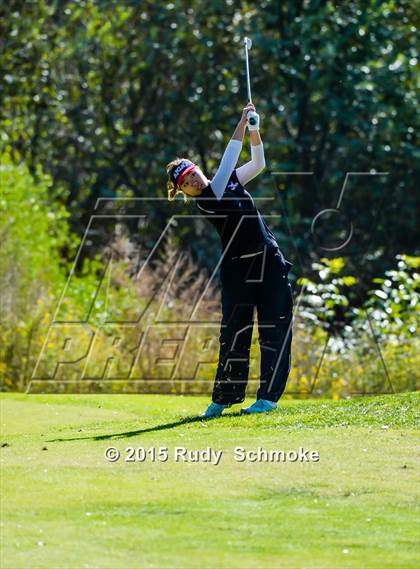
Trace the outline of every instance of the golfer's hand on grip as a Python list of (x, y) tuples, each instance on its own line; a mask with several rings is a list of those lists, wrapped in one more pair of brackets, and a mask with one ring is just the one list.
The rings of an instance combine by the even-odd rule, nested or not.
[(253, 111), (251, 112), (256, 112), (255, 106), (251, 103), (247, 103), (247, 105), (243, 108), (241, 120), (245, 125), (247, 122), (247, 116), (248, 112)]
[(243, 109), (242, 118), (241, 120), (247, 125), (250, 131), (254, 131), (259, 130), (260, 117), (256, 111), (255, 107), (252, 103), (248, 103), (246, 107)]

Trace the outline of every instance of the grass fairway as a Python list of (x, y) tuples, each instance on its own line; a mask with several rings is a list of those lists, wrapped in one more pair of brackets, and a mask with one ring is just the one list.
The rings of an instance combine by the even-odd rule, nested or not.
[[(210, 421), (185, 421), (203, 410), (208, 398), (159, 396), (29, 395), (1, 395), (2, 444), (1, 509), (2, 552), (1, 567), (5, 569), (66, 568), (323, 568), (406, 568), (419, 566), (419, 513), (418, 509), (419, 469), (415, 412), (419, 402), (416, 394), (361, 398), (348, 401), (281, 401), (280, 411), (264, 416), (238, 416), (233, 410), (223, 418)], [(308, 449), (319, 451), (319, 462), (235, 462), (232, 451), (236, 446), (286, 450)], [(224, 450), (219, 464), (174, 462), (173, 448), (204, 449)], [(168, 447), (170, 456), (166, 462), (125, 462), (127, 447)], [(104, 450), (111, 445), (122, 451), (119, 462), (106, 462)]]

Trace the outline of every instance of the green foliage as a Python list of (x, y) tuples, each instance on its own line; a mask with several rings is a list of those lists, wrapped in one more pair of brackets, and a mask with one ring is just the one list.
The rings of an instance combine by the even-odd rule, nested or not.
[[(77, 390), (138, 390), (119, 381), (101, 383), (91, 378), (101, 378), (109, 356), (112, 352), (112, 377), (126, 377), (130, 369), (127, 363), (131, 361), (144, 331), (158, 316), (164, 321), (182, 320), (181, 314), (187, 299), (191, 300), (202, 288), (204, 276), (198, 273), (189, 259), (176, 263), (182, 273), (171, 287), (168, 305), (158, 293), (167, 272), (166, 265), (175, 265), (176, 254), (166, 246), (162, 260), (143, 271), (141, 280), (134, 280), (126, 251), (132, 251), (133, 245), (118, 225), (109, 245), (93, 258), (85, 258), (78, 266), (61, 255), (64, 248), (74, 258), (78, 244), (68, 225), (69, 214), (59, 200), (60, 190), (39, 167), (36, 173), (37, 182), (19, 157), (4, 153), (0, 161), (1, 187), (0, 208), (0, 234), (3, 240), (0, 255), (0, 293), (2, 300), (2, 320), (0, 326), (0, 377), (2, 390), (25, 389), (36, 370), (35, 377), (56, 377), (52, 372), (63, 359), (63, 342), (69, 337), (77, 349), (91, 334), (94, 338), (93, 358), (87, 362), (86, 358), (64, 364), (64, 377), (58, 370), (57, 381), (52, 387), (54, 391)], [(164, 326), (158, 327), (134, 368), (134, 372), (142, 377), (166, 378), (170, 371), (156, 365), (167, 332)], [(193, 390), (201, 392), (210, 385), (215, 370), (208, 369), (200, 376), (203, 383), (194, 381)], [(185, 358), (193, 368), (196, 355), (193, 351)], [(159, 389), (172, 393), (173, 387), (167, 381)], [(142, 387), (147, 391), (157, 389), (146, 384)], [(88, 379), (82, 377), (86, 366)], [(48, 389), (48, 384), (42, 382), (42, 389)]]
[[(319, 392), (345, 396), (352, 390), (343, 375), (368, 376), (367, 384), (376, 386), (377, 368), (366, 369), (366, 363), (376, 362), (375, 347), (378, 342), (399, 388), (416, 386), (415, 325), (418, 289), (416, 196), (414, 191), (418, 151), (416, 147), (416, 71), (418, 67), (416, 6), (411, 2), (307, 2), (262, 0), (257, 7), (246, 1), (197, 3), (174, 0), (170, 3), (85, 0), (21, 2), (11, 0), (0, 7), (0, 36), (2, 40), (0, 107), (1, 207), (6, 214), (0, 221), (2, 248), (0, 260), (3, 315), (0, 369), (6, 388), (23, 384), (39, 351), (73, 264), (77, 238), (82, 233), (98, 197), (165, 197), (165, 163), (183, 154), (198, 162), (208, 176), (214, 171), (246, 100), (242, 52), (242, 37), (252, 36), (251, 65), (254, 101), (261, 115), (268, 169), (258, 179), (259, 195), (276, 195), (271, 213), (283, 214), (273, 227), (286, 254), (306, 276), (299, 281), (305, 288), (295, 342), (296, 363), (291, 382), (303, 393), (311, 387), (327, 335), (332, 365), (319, 384)], [(128, 321), (142, 304), (145, 290), (134, 286), (123, 260), (109, 265), (101, 243), (70, 278), (60, 314), (78, 319), (89, 312), (94, 329), (105, 327), (109, 316)], [(349, 178), (339, 207), (354, 224), (354, 236), (338, 258), (326, 258), (311, 241), (311, 220), (322, 209), (336, 206), (347, 171), (358, 172), (384, 172), (388, 175)], [(179, 222), (173, 239), (189, 243), (199, 264), (215, 266), (216, 236), (202, 226), (190, 227)], [(162, 199), (149, 207), (151, 219), (143, 245), (150, 249), (176, 207)], [(270, 172), (314, 172), (314, 176), (269, 176)], [(165, 309), (175, 315), (189, 297)], [(363, 339), (373, 331), (375, 338), (370, 348)], [(402, 252), (397, 269), (391, 267), (393, 258)], [(297, 251), (291, 254), (290, 228)], [(98, 288), (101, 277), (110, 289)]]
[[(365, 360), (368, 368), (370, 362), (379, 356), (375, 347), (379, 347), (385, 363), (388, 380), (388, 389), (397, 391), (404, 390), (414, 390), (420, 388), (420, 341), (417, 331), (420, 313), (419, 302), (419, 286), (420, 278), (418, 270), (420, 265), (420, 257), (414, 257), (407, 255), (396, 255), (396, 268), (385, 272), (385, 278), (373, 278), (373, 284), (377, 286), (369, 292), (369, 297), (362, 307), (352, 309), (354, 317), (352, 323), (351, 335), (349, 343), (359, 352), (359, 360)], [(377, 369), (373, 368), (364, 380), (372, 385), (378, 384)], [(363, 345), (363, 341), (367, 336), (374, 337), (376, 345)]]
[(0, 198), (0, 230), (2, 245), (0, 252), (0, 289), (2, 301), (2, 322), (0, 328), (0, 375), (4, 380), (6, 385), (21, 385), (22, 374), (28, 368), (31, 345), (34, 341), (33, 335), (41, 323), (45, 323), (53, 297), (59, 294), (64, 284), (64, 264), (60, 256), (60, 251), (64, 246), (72, 247), (73, 241), (68, 232), (68, 213), (57, 200), (57, 195), (53, 189), (51, 177), (42, 173), (40, 168), (37, 172), (38, 183), (35, 183), (24, 163), (15, 164), (8, 153), (0, 156), (1, 193)]
[(347, 289), (357, 283), (357, 279), (351, 275), (344, 276), (340, 274), (345, 265), (344, 259), (340, 257), (331, 259), (321, 258), (318, 263), (313, 263), (312, 268), (315, 273), (319, 275), (320, 282), (316, 282), (306, 277), (298, 278), (298, 284), (302, 286), (304, 291), (301, 312), (302, 317), (310, 321), (315, 325), (327, 330), (331, 330), (335, 325), (339, 325), (343, 319), (349, 306), (349, 302), (347, 294)]
[[(386, 336), (389, 341), (396, 341), (408, 338), (414, 338), (419, 320), (420, 304), (420, 275), (418, 271), (420, 264), (420, 257), (414, 257), (407, 255), (396, 255), (397, 268), (385, 272), (385, 278), (373, 278), (373, 283), (379, 286), (369, 292), (369, 298), (365, 304), (365, 309), (370, 312), (377, 328), (382, 336)], [(353, 309), (357, 319), (364, 318), (360, 309)]]
[(396, 255), (397, 269), (386, 271), (385, 278), (376, 278), (372, 280), (376, 288), (370, 291), (368, 299), (357, 308), (350, 300), (351, 288), (357, 283), (354, 277), (340, 275), (345, 268), (343, 258), (321, 259), (321, 263), (314, 263), (313, 268), (320, 275), (317, 281), (304, 278), (299, 281), (304, 287), (295, 329), (294, 365), (288, 387), (289, 392), (303, 396), (329, 393), (331, 397), (338, 398), (363, 393), (385, 393), (419, 389), (420, 344), (415, 332), (419, 316), (419, 279), (418, 270), (420, 258), (406, 255)]
[[(86, 364), (85, 358), (73, 364), (66, 364), (64, 378), (50, 386), (52, 390), (123, 391), (201, 393), (211, 391), (216, 364), (203, 367), (199, 379), (191, 382), (131, 383), (120, 380), (100, 382), (108, 354), (113, 354), (111, 377), (125, 377), (127, 366), (139, 345), (140, 334), (160, 316), (160, 320), (176, 323), (185, 321), (185, 306), (200, 294), (205, 279), (190, 260), (178, 262), (178, 251), (169, 235), (161, 261), (146, 269), (138, 281), (132, 278), (130, 254), (134, 246), (120, 226), (107, 249), (92, 259), (86, 259), (78, 271), (60, 255), (63, 248), (75, 255), (76, 245), (68, 226), (69, 215), (59, 200), (60, 190), (52, 184), (52, 179), (38, 168), (36, 183), (25, 165), (4, 154), (1, 160), (2, 194), (0, 204), (2, 212), (0, 227), (3, 244), (0, 254), (0, 290), (2, 298), (0, 373), (3, 389), (25, 389), (38, 357), (43, 370), (54, 369), (62, 354), (62, 338), (74, 336), (71, 326), (62, 325), (57, 334), (49, 328), (53, 321), (86, 322), (85, 326), (95, 337), (93, 356), (87, 365), (89, 381), (81, 377)], [(322, 259), (312, 267), (319, 279), (302, 278), (303, 294), (295, 323), (292, 371), (285, 396), (329, 395), (335, 398), (366, 392), (413, 390), (417, 387), (419, 351), (414, 335), (418, 305), (419, 258), (399, 254), (397, 270), (386, 271), (385, 278), (375, 279), (375, 288), (364, 305), (353, 309), (348, 297), (356, 282), (353, 276), (344, 274), (346, 267), (344, 258)], [(162, 356), (162, 342), (175, 331), (164, 326), (156, 329), (134, 367), (134, 376), (166, 379), (171, 376), (170, 367), (164, 368), (154, 365)], [(255, 332), (251, 355), (251, 377), (258, 377), (259, 353)], [(167, 266), (177, 266), (177, 282), (172, 284), (169, 292), (163, 284), (168, 277)], [(392, 384), (383, 381), (384, 370), (377, 367), (379, 346)], [(217, 320), (217, 304), (213, 291), (207, 311)], [(198, 355), (192, 351), (186, 353), (184, 364), (193, 368)], [(118, 322), (138, 323), (118, 332)], [(184, 336), (187, 329), (181, 323), (175, 335)], [(116, 333), (125, 337), (115, 348)], [(250, 384), (249, 393), (255, 393), (256, 381)]]
[[(390, 258), (401, 251), (414, 253), (416, 218), (413, 184), (417, 154), (415, 141), (416, 119), (416, 6), (411, 2), (307, 2), (262, 0), (256, 7), (246, 1), (221, 3), (216, 0), (203, 4), (195, 1), (152, 2), (71, 0), (64, 4), (42, 0), (35, 2), (9, 2), (2, 7), (0, 35), (4, 39), (0, 69), (3, 80), (1, 94), (0, 143), (18, 149), (34, 173), (38, 163), (60, 186), (71, 215), (72, 228), (80, 235), (97, 197), (165, 196), (165, 164), (176, 156), (189, 155), (210, 177), (233, 130), (246, 97), (241, 40), (246, 34), (254, 39), (251, 57), (254, 100), (262, 116), (262, 133), (270, 170), (314, 172), (314, 176), (269, 176), (269, 170), (257, 182), (263, 194), (273, 195), (273, 179), (279, 191), (274, 213), (285, 212), (306, 270), (317, 255), (308, 236), (311, 220), (321, 208), (335, 206), (347, 170), (389, 172), (388, 176), (351, 177), (341, 207), (355, 223), (354, 247), (361, 252), (365, 283), (388, 268)], [(179, 226), (178, 235), (190, 238), (199, 261), (210, 264), (215, 260), (211, 241), (194, 239), (193, 228)], [(157, 236), (174, 207), (163, 201), (152, 205), (158, 222), (151, 227), (150, 242)], [(282, 222), (275, 228), (280, 238), (286, 237)]]

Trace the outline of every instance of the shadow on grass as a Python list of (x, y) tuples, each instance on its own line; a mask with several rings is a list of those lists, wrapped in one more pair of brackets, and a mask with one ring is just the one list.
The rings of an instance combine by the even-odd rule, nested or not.
[(223, 420), (245, 415), (239, 411), (213, 418), (204, 418), (200, 416), (194, 416), (186, 417), (180, 420), (151, 427), (137, 430), (104, 435), (84, 437), (60, 438), (47, 440), (46, 442), (61, 442), (81, 440), (97, 440), (97, 441), (132, 437), (143, 434), (153, 432), (175, 428), (183, 425), (200, 422), (201, 423), (205, 423), (216, 420)]

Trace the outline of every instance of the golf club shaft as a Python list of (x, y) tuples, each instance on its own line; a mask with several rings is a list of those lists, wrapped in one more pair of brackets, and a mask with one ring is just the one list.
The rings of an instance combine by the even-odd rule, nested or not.
[(251, 92), (250, 75), (249, 66), (248, 51), (247, 38), (245, 38), (245, 54), (246, 70), (247, 88), (248, 102), (252, 102)]

